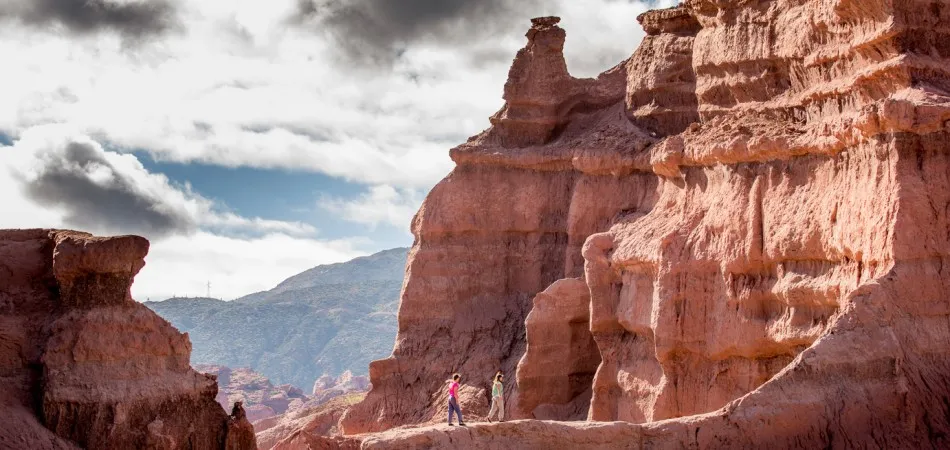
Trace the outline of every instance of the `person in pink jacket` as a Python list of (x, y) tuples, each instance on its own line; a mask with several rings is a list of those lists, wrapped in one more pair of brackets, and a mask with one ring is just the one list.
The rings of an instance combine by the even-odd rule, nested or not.
[(453, 375), (449, 389), (448, 410), (448, 425), (452, 426), (453, 411), (457, 416), (459, 426), (466, 426), (463, 420), (461, 411), (458, 402), (458, 391), (460, 384), (461, 376), (457, 373)]

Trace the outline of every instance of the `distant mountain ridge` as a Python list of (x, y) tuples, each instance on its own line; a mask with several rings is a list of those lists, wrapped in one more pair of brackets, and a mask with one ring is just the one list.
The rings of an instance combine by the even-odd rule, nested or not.
[(288, 278), (273, 289), (248, 295), (230, 302), (209, 298), (174, 298), (145, 304), (182, 331), (189, 333), (193, 346), (192, 363), (222, 365), (232, 367), (250, 367), (279, 384), (289, 383), (308, 391), (322, 374), (338, 375), (348, 369), (357, 375), (366, 375), (370, 361), (387, 356), (392, 350), (397, 328), (396, 315), (408, 248), (396, 248), (342, 263), (318, 266)]
[(314, 287), (319, 285), (344, 284), (362, 281), (403, 281), (408, 248), (394, 248), (366, 256), (356, 258), (346, 262), (322, 265), (314, 267), (284, 280), (271, 290), (258, 292), (241, 297), (234, 301), (251, 302), (271, 297), (283, 292)]

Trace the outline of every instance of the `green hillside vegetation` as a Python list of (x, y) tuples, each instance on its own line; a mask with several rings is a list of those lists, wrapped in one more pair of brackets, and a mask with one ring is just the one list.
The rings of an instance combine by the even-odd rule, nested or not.
[(397, 328), (396, 315), (407, 249), (394, 249), (345, 263), (316, 267), (290, 278), (271, 291), (256, 293), (231, 302), (207, 298), (176, 298), (145, 304), (182, 331), (189, 333), (193, 346), (192, 363), (224, 365), (230, 367), (250, 367), (278, 384), (291, 383), (309, 392), (316, 378), (325, 373), (335, 376), (348, 369), (356, 375), (366, 375), (370, 361), (388, 356), (392, 350)]

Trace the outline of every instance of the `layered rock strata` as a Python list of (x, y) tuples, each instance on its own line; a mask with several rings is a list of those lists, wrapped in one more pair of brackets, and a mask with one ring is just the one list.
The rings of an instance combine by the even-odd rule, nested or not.
[[(918, 227), (943, 226), (932, 212), (917, 207), (919, 197), (946, 195), (938, 183), (921, 190), (925, 163), (942, 165), (939, 147), (947, 114), (946, 59), (935, 43), (947, 13), (911, 2), (796, 2), (721, 3), (694, 1), (685, 6), (703, 27), (695, 39), (693, 57), (701, 124), (666, 139), (654, 148), (651, 160), (664, 162), (657, 206), (643, 217), (623, 218), (606, 232), (590, 237), (585, 248), (586, 278), (591, 290), (591, 328), (604, 359), (594, 383), (590, 419), (648, 422), (714, 411), (803, 364), (798, 355), (807, 348), (817, 352), (852, 319), (860, 299), (892, 275), (895, 265), (919, 255), (898, 253), (901, 233), (927, 234)], [(819, 380), (847, 380), (883, 398), (897, 389), (904, 374), (895, 372), (883, 386), (877, 375), (863, 374), (884, 362), (869, 349), (848, 368), (840, 357), (827, 358)], [(853, 332), (855, 341), (862, 341), (879, 326), (869, 323)], [(894, 306), (918, 302), (918, 293), (909, 291), (894, 300)], [(804, 387), (790, 384), (783, 391), (801, 401)], [(848, 426), (869, 430), (877, 425), (866, 416), (864, 423), (848, 422)], [(922, 165), (916, 172), (900, 169), (909, 158)], [(862, 397), (832, 396), (827, 401), (859, 402)], [(900, 342), (894, 350), (915, 346), (915, 342)]]
[(79, 232), (48, 230), (0, 230), (0, 369), (3, 425), (0, 429), (0, 448), (56, 448), (255, 449), (253, 430), (238, 403), (230, 416), (215, 402), (217, 387), (214, 378), (197, 373), (189, 367), (190, 344), (187, 338), (145, 307), (132, 300), (129, 289), (136, 273), (142, 268), (149, 244), (145, 239), (133, 236), (102, 238)]
[[(350, 409), (341, 422), (345, 433), (376, 431), (398, 425), (443, 419), (447, 380), (454, 371), (466, 376), (462, 408), (474, 415), (487, 414), (491, 376), (499, 369), (508, 374), (508, 409), (517, 410), (518, 389), (513, 376), (525, 349), (525, 319), (532, 306), (532, 298), (556, 280), (583, 275), (581, 248), (588, 235), (605, 229), (617, 214), (649, 209), (656, 196), (657, 178), (648, 172), (613, 174), (613, 165), (644, 150), (654, 140), (628, 120), (625, 113), (626, 64), (619, 65), (595, 80), (569, 77), (561, 50), (565, 34), (553, 18), (537, 19), (528, 34), (529, 45), (518, 54), (505, 89), (506, 106), (493, 119), (494, 127), (450, 152), (458, 167), (429, 194), (411, 226), (417, 241), (410, 253), (398, 320), (400, 332), (392, 357), (370, 364), (371, 392), (364, 402)], [(589, 131), (599, 135), (595, 143), (581, 141)]]
[(695, 73), (693, 67), (693, 43), (701, 26), (689, 11), (683, 8), (649, 11), (638, 18), (647, 34), (638, 48), (627, 64), (627, 72), (625, 106), (628, 117), (639, 127), (655, 135), (667, 135), (682, 132), (690, 125), (699, 121)]
[[(451, 431), (428, 427), (332, 441), (334, 445), (391, 448), (410, 446), (597, 448), (678, 448), (827, 447), (942, 448), (950, 445), (950, 279), (942, 270), (950, 255), (950, 156), (950, 8), (940, 2), (910, 0), (685, 0), (681, 6), (640, 16), (648, 37), (630, 59), (593, 80), (575, 80), (566, 73), (559, 52), (565, 36), (552, 19), (536, 19), (505, 87), (506, 106), (493, 119), (493, 128), (450, 152), (458, 167), (430, 194), (412, 225), (416, 237), (400, 309), (400, 331), (393, 357), (371, 366), (372, 392), (342, 420), (345, 433), (370, 431), (442, 417), (440, 382), (454, 369), (475, 375), (466, 395), (481, 399), (496, 363), (507, 371), (526, 349), (512, 396), (516, 417), (537, 417), (542, 399), (555, 399), (567, 412), (568, 398), (536, 380), (546, 372), (559, 386), (568, 367), (595, 359), (594, 351), (574, 353), (534, 344), (532, 336), (545, 336), (554, 345), (577, 318), (578, 287), (562, 288), (581, 275), (589, 294), (589, 328), (600, 362), (591, 383), (590, 421), (623, 421), (614, 425), (523, 422)], [(547, 289), (539, 298), (571, 306), (558, 320), (541, 300), (531, 309), (528, 299)], [(569, 413), (548, 407), (547, 418), (570, 419)]]

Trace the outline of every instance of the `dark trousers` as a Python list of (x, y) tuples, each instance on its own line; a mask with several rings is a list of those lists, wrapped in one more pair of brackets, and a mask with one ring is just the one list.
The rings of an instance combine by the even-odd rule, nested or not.
[(448, 423), (452, 424), (453, 411), (457, 415), (459, 424), (464, 423), (462, 417), (462, 413), (459, 406), (457, 401), (454, 397), (450, 397), (448, 403)]

